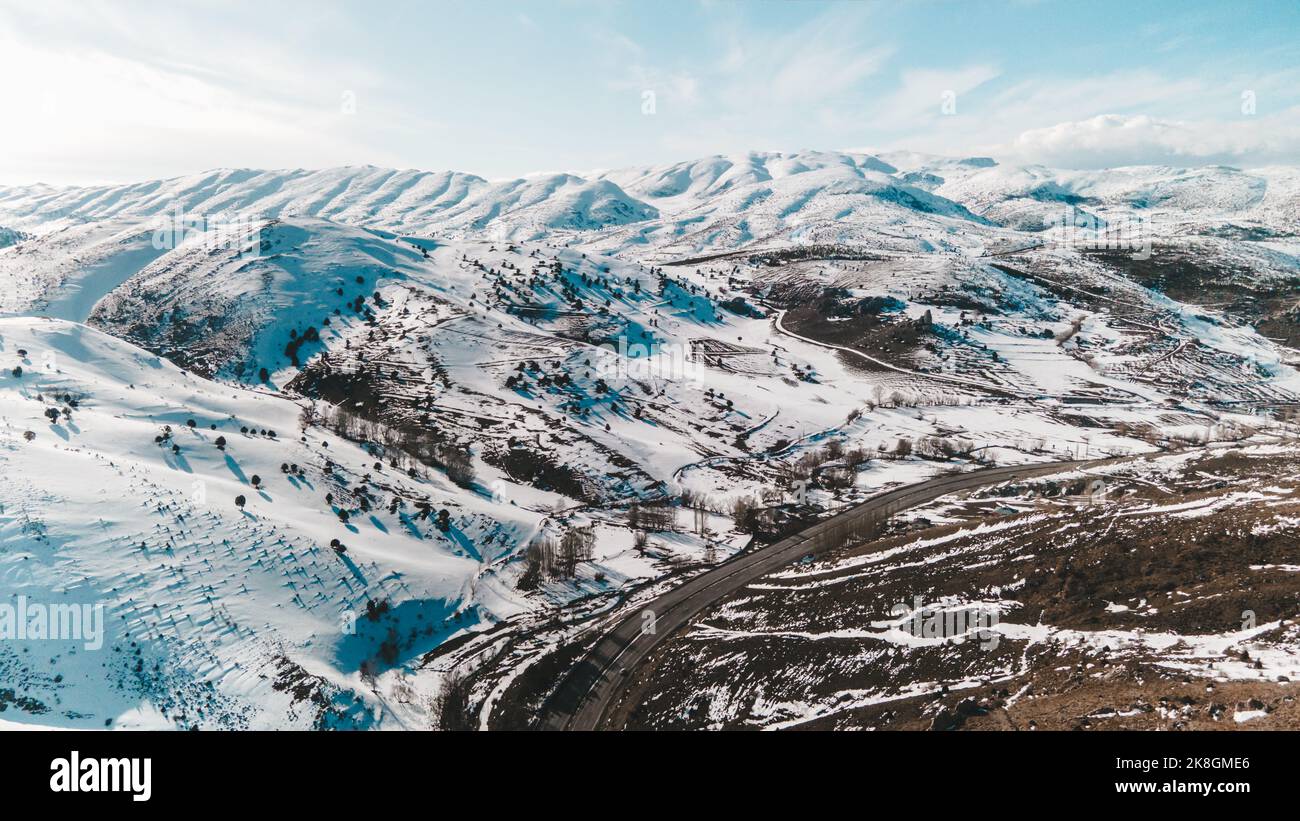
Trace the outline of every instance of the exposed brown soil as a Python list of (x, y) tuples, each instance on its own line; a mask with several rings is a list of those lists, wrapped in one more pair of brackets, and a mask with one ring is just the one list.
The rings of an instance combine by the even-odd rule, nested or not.
[[(842, 553), (806, 569), (792, 569), (732, 596), (657, 650), (613, 722), (633, 728), (745, 728), (786, 724), (801, 728), (989, 729), (1232, 728), (1300, 727), (1294, 700), (1300, 686), (1261, 663), (1244, 644), (1229, 641), (1218, 661), (1183, 644), (1147, 643), (1133, 636), (1175, 634), (1188, 637), (1234, 634), (1251, 624), (1282, 623), (1250, 637), (1249, 647), (1277, 658), (1300, 652), (1300, 497), (1300, 468), (1293, 455), (1246, 455), (1230, 452), (1202, 459), (1157, 482), (1109, 476), (1105, 499), (1088, 505), (1078, 495), (1080, 483), (1030, 483), (984, 497), (1020, 507), (990, 521), (983, 500), (969, 499), (970, 513), (985, 508), (980, 520), (901, 533)], [(1064, 631), (1035, 641), (1004, 635), (990, 648), (973, 639), (906, 646), (877, 638), (898, 603), (911, 605), (919, 597), (924, 603), (1002, 601), (1000, 623)], [(1239, 725), (1232, 717), (1239, 709), (1268, 712)], [(1180, 515), (1214, 502), (1213, 513)]]
[[(848, 347), (885, 361), (908, 367), (927, 342), (933, 338), (932, 327), (929, 323), (897, 315), (864, 313), (836, 316), (827, 312), (824, 306), (805, 304), (791, 309), (784, 317), (784, 325), (796, 334), (821, 342)], [(863, 366), (870, 369), (872, 365), (864, 362)]]
[[(802, 730), (826, 730), (868, 727), (895, 730), (1259, 730), (1300, 728), (1299, 691), (1294, 683), (1256, 682), (1214, 682), (1173, 674), (1150, 665), (1105, 660), (1078, 654), (1052, 659), (1059, 667), (1044, 667), (1014, 680), (941, 695), (907, 699), (850, 711), (799, 725)], [(1241, 722), (1234, 719), (1236, 712), (1261, 711), (1267, 714)]]
[(1137, 283), (1163, 293), (1173, 299), (1193, 305), (1210, 306), (1236, 316), (1253, 325), (1262, 335), (1273, 338), (1294, 349), (1300, 349), (1300, 277), (1292, 277), (1284, 281), (1268, 280), (1261, 283), (1257, 273), (1247, 267), (1170, 250), (1164, 253), (1153, 253), (1147, 260), (1135, 258), (1131, 253), (1114, 251), (1095, 252), (1088, 255), (1115, 268)]

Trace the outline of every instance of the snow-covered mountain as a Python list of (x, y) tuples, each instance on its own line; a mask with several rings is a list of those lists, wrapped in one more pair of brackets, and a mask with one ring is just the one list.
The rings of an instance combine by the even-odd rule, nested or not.
[(125, 185), (65, 188), (40, 185), (0, 190), (0, 211), (12, 217), (12, 228), (43, 227), (95, 220), (138, 220), (161, 217), (252, 213), (262, 217), (311, 216), (356, 223), (420, 224), (490, 188), (483, 178), (454, 172), (437, 173), (367, 167), (345, 167), (313, 171), (265, 171), (246, 169), (221, 169), (180, 178)]
[[(469, 174), (347, 168), (312, 171), (227, 170), (127, 186), (0, 188), (0, 372), (0, 571), (30, 600), (103, 602), (111, 619), (107, 658), (69, 645), (35, 660), (0, 642), (0, 669), (21, 681), (22, 704), (9, 720), (65, 726), (447, 726), (448, 689), (469, 672), (444, 668), (440, 647), (504, 639), (525, 666), (534, 657), (513, 642), (541, 623), (608, 606), (669, 575), (692, 572), (767, 536), (893, 484), (980, 464), (1138, 451), (1275, 430), (1300, 397), (1296, 169), (1130, 168), (1091, 173), (1000, 165), (991, 159), (812, 151), (719, 156), (659, 166), (492, 182)], [(1138, 216), (1163, 228), (1147, 250), (1078, 245)], [(508, 681), (480, 692), (487, 712)]]
[(89, 221), (138, 221), (240, 214), (261, 218), (312, 217), (370, 227), (455, 238), (483, 234), (503, 240), (530, 241), (581, 234), (593, 247), (624, 252), (653, 249), (679, 254), (722, 252), (746, 247), (821, 242), (885, 243), (903, 250), (924, 251), (964, 247), (974, 237), (984, 243), (1012, 231), (1037, 231), (1059, 222), (1071, 207), (1110, 221), (1135, 216), (1178, 224), (1230, 221), (1257, 223), (1271, 233), (1294, 234), (1300, 179), (1295, 168), (1277, 167), (1244, 170), (1219, 166), (1202, 168), (1138, 167), (1082, 172), (1031, 166), (1003, 166), (988, 158), (957, 159), (896, 152), (883, 155), (809, 151), (788, 154), (752, 153), (582, 175), (554, 174), (494, 182), (469, 174), (354, 167), (309, 171), (220, 170), (176, 179), (128, 185), (81, 188), (24, 187), (0, 189), (0, 225), (38, 232)]

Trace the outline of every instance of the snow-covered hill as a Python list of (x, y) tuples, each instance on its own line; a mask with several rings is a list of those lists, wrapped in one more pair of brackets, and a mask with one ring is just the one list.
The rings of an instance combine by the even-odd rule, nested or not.
[(165, 251), (154, 247), (152, 228), (138, 221), (106, 220), (69, 225), (37, 236), (22, 235), (15, 243), (0, 250), (0, 315), (34, 313), (77, 321), (85, 321), (96, 302)]
[[(300, 428), (300, 406), (281, 398), (208, 382), (136, 347), (80, 325), (57, 320), (13, 318), (0, 321), (0, 462), (0, 566), (8, 605), (21, 593), (30, 604), (96, 603), (104, 606), (103, 652), (90, 652), (77, 641), (60, 642), (35, 655), (11, 641), (0, 643), (2, 678), (37, 703), (8, 713), (14, 719), (65, 726), (98, 727), (141, 723), (168, 726), (367, 726), (384, 721), (361, 682), (476, 624), (517, 610), (506, 587), (492, 595), (491, 562), (528, 538), (543, 516), (520, 506), (502, 507), (435, 474), (409, 477), (376, 454), (322, 430)], [(419, 512), (421, 502), (450, 511), (446, 530)]]
[[(214, 240), (210, 233), (192, 237), (143, 268), (95, 307), (89, 321), (126, 339), (141, 342), (184, 365), (237, 380), (258, 381), (262, 366), (278, 372), (295, 358), (282, 353), (298, 333), (339, 333), (362, 312), (380, 286), (400, 283), (414, 274), (423, 255), (414, 246), (397, 242), (394, 234), (306, 218), (289, 220), (260, 220), (246, 225), (240, 233)], [(312, 339), (306, 339), (303, 358), (316, 349)]]
[(459, 204), (490, 187), (484, 179), (468, 174), (386, 169), (365, 166), (318, 170), (268, 171), (245, 169), (222, 169), (180, 178), (125, 185), (78, 188), (56, 188), (44, 185), (0, 189), (0, 211), (12, 219), (3, 223), (15, 228), (33, 227), (39, 229), (86, 221), (212, 216), (244, 212), (267, 218), (285, 216), (325, 217), (353, 223), (421, 225), (438, 213)]
[(38, 234), (88, 221), (149, 222), (244, 217), (261, 219), (309, 217), (393, 231), (460, 238), (484, 235), (503, 241), (578, 240), (609, 253), (691, 256), (748, 248), (843, 242), (910, 252), (980, 249), (1067, 221), (1090, 220), (1103, 224), (1139, 219), (1162, 224), (1166, 232), (1197, 233), (1224, 222), (1245, 225), (1257, 239), (1296, 234), (1300, 176), (1293, 168), (1238, 169), (1219, 166), (1188, 169), (1151, 166), (1080, 172), (1033, 166), (1005, 166), (987, 158), (950, 158), (901, 152), (877, 156), (859, 153), (809, 151), (784, 154), (756, 152), (590, 174), (552, 174), (494, 182), (470, 174), (350, 167), (310, 171), (220, 170), (182, 178), (129, 185), (84, 188), (0, 187), (0, 224)]
[[(7, 719), (66, 726), (427, 726), (437, 722), (448, 679), (424, 655), (465, 631), (510, 637), (561, 612), (602, 607), (640, 585), (722, 559), (750, 541), (898, 483), (979, 464), (1138, 451), (1275, 430), (1300, 399), (1296, 170), (1136, 168), (1091, 172), (1005, 167), (988, 159), (811, 151), (720, 156), (661, 166), (491, 182), (472, 175), (356, 168), (285, 172), (230, 170), (122, 187), (0, 189), (0, 224), (15, 229), (0, 261), (0, 564), (11, 598), (105, 603), (111, 627), (104, 654), (63, 644), (38, 662), (11, 643), (0, 643), (0, 674), (22, 682)], [(1149, 255), (1070, 244), (1137, 215), (1166, 224)]]
[(502, 239), (537, 239), (546, 237), (556, 230), (583, 231), (646, 221), (657, 217), (656, 209), (630, 196), (616, 185), (606, 180), (589, 181), (569, 174), (527, 178), (503, 183), (456, 207), (449, 209), (430, 225), (436, 230), (460, 233), (490, 230), (492, 236)]
[[(463, 237), (484, 233), (503, 241), (582, 237), (595, 247), (626, 252), (657, 250), (683, 254), (816, 242), (882, 242), (907, 250), (927, 251), (969, 244), (947, 235), (974, 234), (982, 243), (1004, 235), (991, 227), (1033, 232), (1060, 222), (1071, 207), (1110, 221), (1138, 216), (1177, 224), (1235, 220), (1257, 223), (1274, 232), (1295, 233), (1300, 180), (1295, 169), (1278, 167), (1245, 170), (1218, 166), (1189, 169), (1149, 166), (1082, 172), (1034, 166), (1003, 166), (987, 158), (957, 159), (897, 152), (880, 157), (858, 153), (807, 151), (786, 154), (757, 152), (587, 175), (555, 174), (492, 182), (470, 174), (350, 167), (311, 171), (220, 170), (182, 178), (129, 185), (74, 188), (40, 186), (0, 189), (0, 224), (39, 233), (86, 221), (139, 221), (241, 214), (260, 218), (311, 217), (390, 230)], [(889, 234), (907, 237), (911, 244), (889, 243)]]
[[(804, 173), (833, 169), (854, 177), (870, 171), (889, 175), (897, 169), (869, 155), (811, 151), (792, 154), (750, 152), (744, 155), (718, 156), (660, 166), (624, 169), (605, 173), (600, 176), (618, 184), (627, 191), (651, 200), (676, 201), (686, 200), (689, 207), (722, 193), (757, 183), (767, 183)], [(682, 210), (680, 203), (675, 210)]]

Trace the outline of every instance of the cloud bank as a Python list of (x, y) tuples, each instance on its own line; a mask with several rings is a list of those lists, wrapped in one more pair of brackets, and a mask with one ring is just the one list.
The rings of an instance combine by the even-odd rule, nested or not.
[(1013, 140), (996, 151), (1009, 159), (1069, 168), (1095, 168), (1151, 164), (1196, 165), (1218, 164), (1241, 166), (1295, 163), (1300, 155), (1300, 106), (1268, 117), (1246, 114), (1237, 122), (1221, 120), (1175, 121), (1144, 115), (1104, 114), (1085, 119), (1062, 122), (1052, 126), (1025, 130)]

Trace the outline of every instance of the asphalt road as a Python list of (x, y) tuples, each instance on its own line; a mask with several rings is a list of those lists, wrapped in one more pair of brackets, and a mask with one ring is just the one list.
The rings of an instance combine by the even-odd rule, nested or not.
[(1051, 474), (1086, 465), (1104, 464), (1119, 459), (1103, 459), (998, 467), (938, 477), (885, 492), (769, 546), (742, 553), (636, 609), (610, 629), (569, 672), (544, 706), (541, 728), (556, 730), (604, 730), (607, 717), (635, 677), (630, 673), (656, 647), (708, 607), (755, 580), (808, 555), (817, 554), (856, 538), (867, 537), (883, 518), (950, 493), (1002, 482), (1008, 479)]

